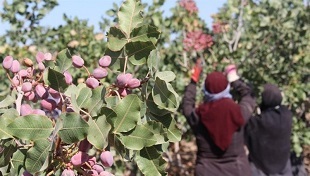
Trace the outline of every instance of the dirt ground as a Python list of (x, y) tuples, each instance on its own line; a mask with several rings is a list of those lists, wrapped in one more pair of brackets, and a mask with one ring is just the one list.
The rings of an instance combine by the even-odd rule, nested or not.
[(304, 149), (304, 157), (305, 155), (304, 161), (305, 167), (308, 173), (309, 176), (310, 174), (310, 146), (305, 146)]

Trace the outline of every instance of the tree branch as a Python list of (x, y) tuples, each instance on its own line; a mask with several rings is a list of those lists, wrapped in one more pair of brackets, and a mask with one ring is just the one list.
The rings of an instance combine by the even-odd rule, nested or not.
[(244, 5), (246, 1), (247, 0), (241, 0), (240, 9), (240, 13), (238, 19), (238, 25), (237, 29), (235, 33), (234, 44), (233, 51), (236, 51), (237, 49), (239, 40), (240, 40), (242, 28), (243, 26), (243, 17), (244, 9)]

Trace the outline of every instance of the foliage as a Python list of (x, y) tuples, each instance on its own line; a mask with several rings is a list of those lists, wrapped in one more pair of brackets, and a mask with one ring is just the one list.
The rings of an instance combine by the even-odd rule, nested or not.
[[(98, 80), (94, 77), (98, 74), (92, 74), (90, 63), (84, 62), (83, 55), (78, 56), (68, 48), (59, 52), (52, 57), (50, 53), (37, 52), (36, 60), (23, 59), (23, 67), (19, 72), (14, 69), (19, 63), (11, 60), (7, 57), (2, 61), (7, 65), (5, 70), (9, 78), (20, 80), (11, 82), (12, 91), (1, 105), (1, 145), (5, 147), (0, 157), (1, 161), (2, 173), (13, 173), (18, 174), (28, 172), (32, 174), (56, 174), (74, 171), (76, 173), (85, 174), (92, 171), (92, 162), (98, 163), (99, 157), (95, 151), (104, 153), (105, 150), (113, 151), (124, 159), (137, 163), (139, 169), (143, 174), (164, 175), (166, 163), (161, 154), (166, 151), (169, 143), (179, 141), (182, 133), (176, 128), (176, 122), (171, 114), (179, 106), (178, 95), (170, 83), (176, 78), (172, 72), (162, 72), (158, 71), (159, 56), (156, 47), (160, 34), (157, 28), (144, 22), (142, 14), (143, 7), (138, 0), (127, 0), (121, 6), (118, 12), (118, 25), (109, 29), (107, 47), (104, 55), (111, 57), (112, 61), (109, 72), (109, 77)], [(75, 71), (80, 72), (73, 77), (81, 76), (86, 82), (72, 82), (70, 75)], [(106, 160), (106, 155), (101, 154), (100, 159), (104, 167), (110, 166), (111, 159)], [(85, 139), (89, 142), (91, 149), (83, 147)], [(98, 67), (98, 61), (89, 59), (94, 67)], [(134, 71), (137, 67), (142, 71), (138, 74)], [(25, 76), (23, 70), (31, 70)], [(70, 36), (63, 36), (64, 41)], [(129, 79), (123, 79), (123, 75), (125, 75)], [(80, 26), (76, 19), (74, 23)], [(87, 74), (81, 74), (83, 69)], [(86, 35), (85, 39), (92, 39)], [(32, 91), (35, 96), (32, 98)], [(46, 44), (46, 49), (50, 46)]]

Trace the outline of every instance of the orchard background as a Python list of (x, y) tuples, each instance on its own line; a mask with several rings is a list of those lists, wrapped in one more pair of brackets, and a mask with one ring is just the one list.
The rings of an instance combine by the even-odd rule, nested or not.
[[(205, 63), (204, 74), (214, 69), (221, 70), (230, 63), (236, 63), (240, 73), (244, 79), (251, 83), (258, 97), (264, 83), (269, 82), (279, 85), (284, 92), (284, 103), (288, 105), (294, 114), (292, 138), (292, 156), (299, 157), (305, 165), (310, 165), (310, 100), (309, 96), (310, 80), (310, 2), (306, 0), (229, 0), (212, 16), (213, 20), (212, 28), (208, 28), (206, 23), (198, 15), (200, 10), (194, 1), (181, 0), (171, 9), (172, 15), (163, 17), (161, 9), (166, 0), (154, 0), (150, 3), (136, 0), (126, 0), (120, 7), (116, 4), (105, 14), (99, 23), (102, 32), (95, 33), (93, 28), (87, 21), (74, 18), (63, 17), (65, 24), (52, 28), (40, 25), (41, 20), (58, 5), (56, 0), (15, 0), (3, 2), (3, 8), (0, 14), (1, 20), (9, 23), (11, 27), (4, 35), (0, 36), (0, 62), (8, 55), (22, 63), (26, 57), (35, 63), (38, 53), (51, 53), (52, 59), (43, 63), (47, 70), (42, 83), (46, 87), (61, 90), (64, 96), (70, 97), (74, 113), (63, 113), (60, 119), (66, 121), (64, 117), (74, 118), (83, 130), (78, 137), (70, 138), (70, 134), (59, 133), (59, 138), (73, 148), (87, 137), (93, 148), (88, 152), (99, 160), (98, 152), (107, 147), (114, 154), (114, 165), (106, 170), (116, 175), (137, 175), (153, 173), (164, 175), (165, 169), (171, 174), (193, 174), (195, 147), (194, 140), (184, 118), (178, 110), (184, 88), (190, 80), (190, 71), (197, 58), (203, 58)], [(50, 153), (55, 147), (52, 142), (38, 138), (27, 137), (11, 129), (17, 124), (20, 114), (16, 113), (16, 100), (18, 93), (13, 90), (5, 69), (0, 67), (0, 128), (1, 149), (0, 158), (1, 172), (10, 174), (23, 173), (25, 169), (34, 174), (58, 174), (66, 168), (59, 162), (54, 162)], [(88, 74), (98, 67), (98, 60), (106, 55), (112, 57), (112, 62), (107, 69), (108, 73), (100, 82), (100, 87), (90, 88), (83, 83), (92, 75)], [(120, 85), (117, 77), (123, 73), (129, 73), (140, 81), (141, 86), (131, 89)], [(35, 159), (36, 145), (28, 144), (40, 144), (51, 149), (45, 152), (46, 156), (40, 158), (41, 163), (32, 163), (29, 158)], [(88, 71), (71, 66), (71, 57), (75, 55), (81, 56)], [(63, 71), (69, 71), (73, 78), (72, 85), (60, 84), (55, 85), (54, 80), (64, 80)], [(97, 109), (89, 103), (83, 104), (81, 100), (85, 94), (101, 104)], [(53, 134), (63, 130), (54, 119), (51, 124)], [(146, 142), (129, 139), (132, 134), (150, 140)], [(103, 141), (96, 141), (96, 132), (102, 132)], [(133, 107), (126, 104), (132, 101), (139, 102)], [(125, 108), (133, 113), (128, 116), (123, 113)], [(39, 115), (28, 115), (28, 119), (37, 119)], [(130, 117), (134, 119), (122, 118), (126, 120), (120, 122), (118, 117)], [(37, 104), (30, 102), (34, 107), (41, 108)], [(84, 114), (88, 115), (88, 120), (83, 119)], [(131, 20), (127, 22), (128, 15), (132, 16)], [(14, 73), (8, 73), (12, 78)], [(22, 158), (19, 163), (16, 158)], [(37, 123), (30, 122), (30, 126)], [(132, 27), (128, 22), (133, 22)], [(52, 136), (42, 136), (47, 138)]]

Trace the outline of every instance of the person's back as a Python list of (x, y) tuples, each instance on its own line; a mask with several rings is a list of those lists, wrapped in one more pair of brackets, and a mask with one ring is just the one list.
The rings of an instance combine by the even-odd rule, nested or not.
[(271, 84), (267, 84), (264, 86), (264, 90), (262, 94), (262, 103), (260, 108), (261, 112), (255, 116), (251, 118), (246, 126), (245, 134), (245, 138), (249, 152), (249, 159), (251, 163), (252, 171), (254, 176), (274, 175), (275, 176), (281, 175), (290, 176), (292, 175), (289, 158), (290, 156), (290, 142), (292, 119), (292, 114), (290, 110), (285, 106), (281, 105), (282, 97), (281, 92), (277, 86)]
[(196, 86), (197, 79), (194, 79), (186, 88), (185, 94), (183, 98), (182, 109), (185, 116), (195, 135), (198, 149), (197, 155), (195, 175), (219, 176), (250, 176), (250, 168), (244, 148), (243, 129), (244, 125), (254, 109), (255, 103), (254, 99), (250, 95), (250, 91), (249, 87), (241, 81), (236, 79), (232, 81), (232, 87), (236, 89), (240, 94), (242, 98), (239, 105), (234, 102), (229, 94), (230, 86), (225, 76), (221, 73), (217, 72), (213, 72), (206, 77), (205, 84), (205, 88), (204, 92), (206, 99), (198, 108), (195, 108)]

